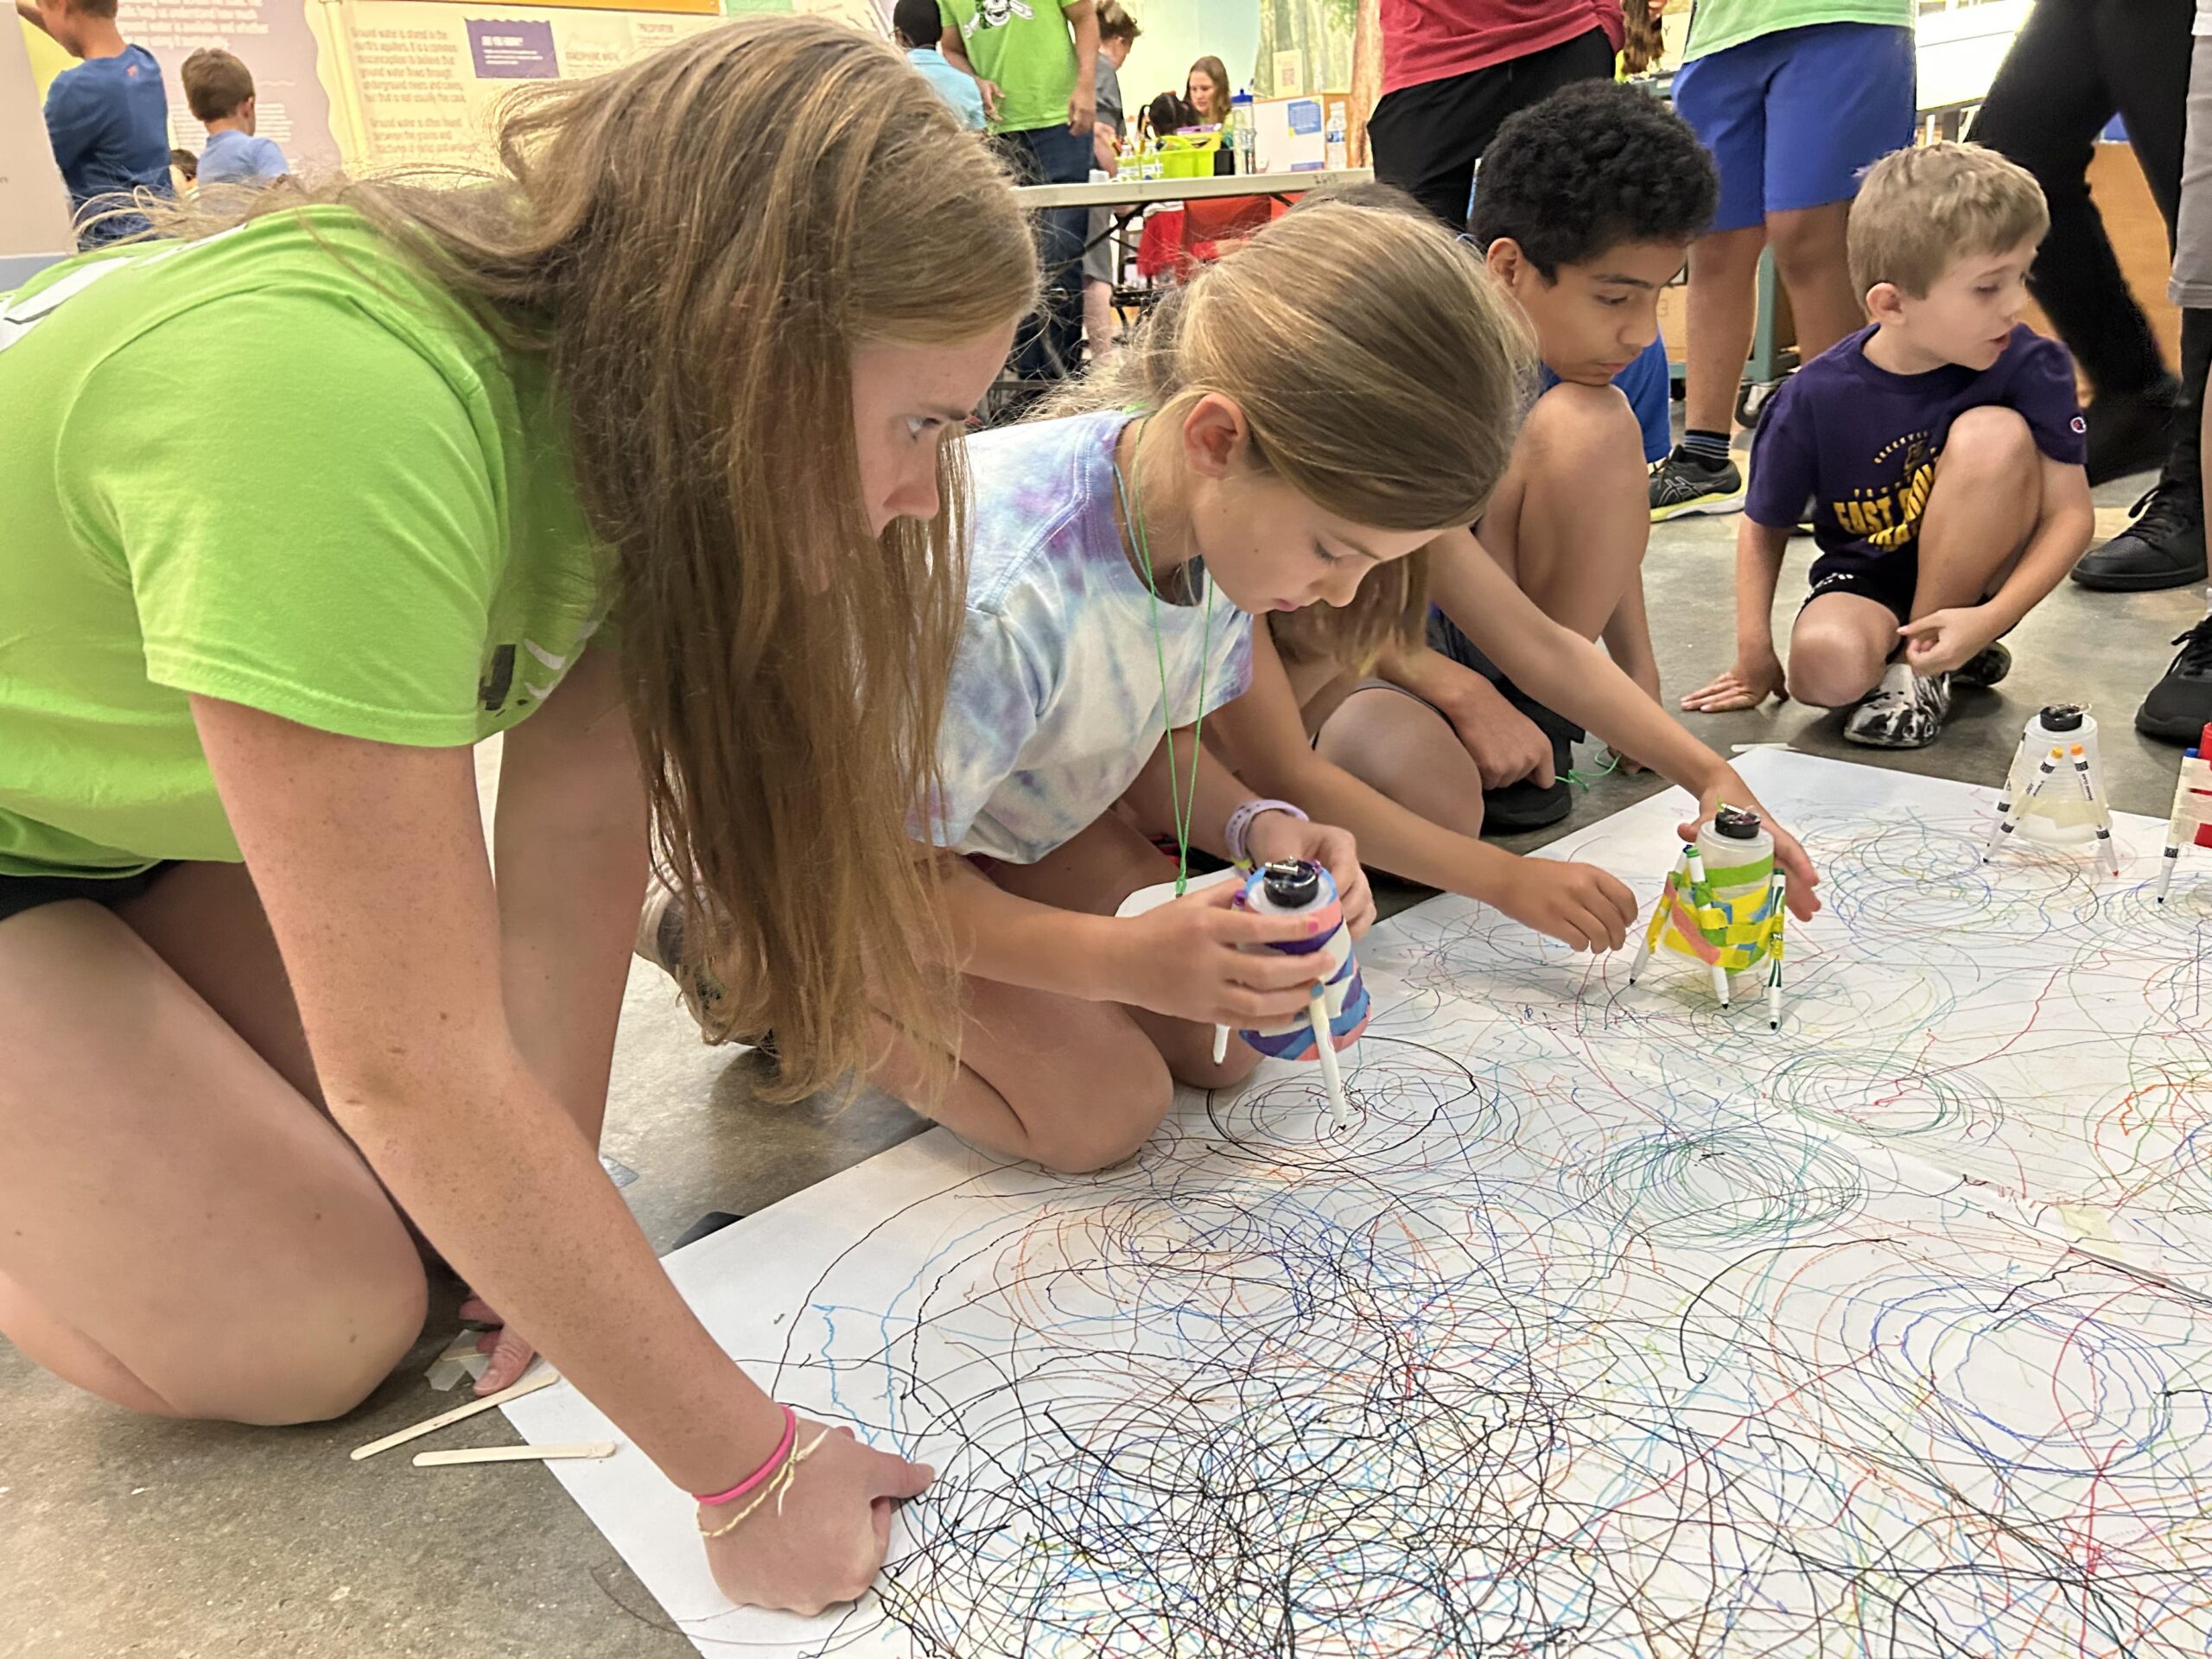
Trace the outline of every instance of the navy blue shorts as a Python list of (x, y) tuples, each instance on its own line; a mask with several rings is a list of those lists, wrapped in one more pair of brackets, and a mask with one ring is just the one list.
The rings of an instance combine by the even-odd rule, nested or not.
[(1862, 172), (1882, 156), (1911, 143), (1915, 132), (1916, 70), (1913, 30), (1901, 26), (1831, 22), (1780, 30), (1693, 60), (1675, 73), (1672, 102), (1713, 157), (1719, 180), (1719, 207), (1710, 229), (1717, 232), (1760, 225), (1770, 213), (1811, 208), (1855, 197)]
[(144, 894), (159, 877), (174, 867), (172, 861), (160, 863), (136, 874), (105, 877), (78, 876), (22, 876), (0, 874), (0, 922), (35, 907), (79, 899), (111, 907)]

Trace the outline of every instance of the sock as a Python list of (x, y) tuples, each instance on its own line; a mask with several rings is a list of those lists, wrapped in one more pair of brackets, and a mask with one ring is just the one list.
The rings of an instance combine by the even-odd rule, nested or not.
[(1729, 441), (1727, 433), (1687, 429), (1679, 448), (1685, 454), (1713, 467), (1726, 465), (1730, 459)]

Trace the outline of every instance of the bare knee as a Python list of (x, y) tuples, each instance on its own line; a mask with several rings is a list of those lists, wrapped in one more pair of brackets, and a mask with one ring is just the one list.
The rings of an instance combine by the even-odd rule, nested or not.
[(1484, 814), (1484, 798), (1478, 786), (1454, 792), (1438, 803), (1433, 810), (1425, 815), (1441, 827), (1470, 839), (1478, 838), (1481, 835)]
[(410, 1248), (409, 1262), (351, 1287), (341, 1300), (331, 1302), (305, 1331), (287, 1329), (281, 1349), (276, 1344), (222, 1367), (223, 1376), (178, 1381), (162, 1392), (176, 1416), (274, 1427), (314, 1423), (342, 1417), (358, 1407), (396, 1368), (421, 1335), (427, 1312), (427, 1280)]
[(1769, 215), (1766, 225), (1768, 244), (1773, 253), (1777, 271), (1787, 286), (1801, 287), (1830, 279), (1845, 270), (1847, 205), (1840, 203), (1816, 208), (1777, 213)]
[(1724, 232), (1709, 232), (1694, 242), (1688, 263), (1692, 284), (1721, 285), (1748, 284), (1753, 280), (1760, 256), (1766, 245), (1766, 232), (1764, 226), (1752, 226)]
[(1886, 658), (1866, 641), (1841, 631), (1805, 631), (1792, 641), (1786, 670), (1786, 691), (1789, 698), (1814, 708), (1837, 709), (1855, 703), (1873, 688), (1881, 677)]
[(1247, 1080), (1256, 1069), (1262, 1056), (1241, 1040), (1228, 1044), (1223, 1060), (1216, 1064), (1209, 1054), (1195, 1062), (1174, 1068), (1174, 1081), (1203, 1090), (1236, 1087)]
[[(1625, 396), (1613, 385), (1593, 385), (1562, 381), (1539, 396), (1523, 424), (1517, 441), (1541, 453), (1558, 448), (1562, 459), (1574, 461), (1578, 477), (1586, 478), (1588, 467), (1618, 455), (1642, 456), (1642, 429)], [(1633, 469), (1641, 480), (1644, 472), (1639, 461)]]
[(1050, 1170), (1065, 1174), (1087, 1173), (1109, 1167), (1135, 1154), (1158, 1128), (1172, 1105), (1174, 1082), (1157, 1050), (1133, 1028), (1128, 1040), (1084, 1052), (1061, 1073), (1061, 1084), (1054, 1098), (1019, 1103), (1015, 1111), (1023, 1126), (1027, 1156)]
[(1986, 404), (1964, 411), (1953, 421), (1938, 461), (1937, 477), (1939, 483), (1965, 474), (1990, 481), (2038, 474), (2037, 451), (2033, 435), (2021, 414), (2010, 408)]

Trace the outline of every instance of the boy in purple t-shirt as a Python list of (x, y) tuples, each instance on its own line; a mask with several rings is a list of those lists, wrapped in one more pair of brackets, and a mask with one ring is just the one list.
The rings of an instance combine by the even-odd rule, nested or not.
[[(1843, 736), (1873, 747), (1922, 747), (1939, 735), (1955, 685), (1991, 686), (2010, 669), (2010, 652), (1997, 641), (2061, 582), (2089, 543), (2093, 518), (2070, 355), (2019, 322), (2026, 274), (2049, 221), (2040, 189), (2024, 169), (1977, 146), (1941, 143), (1892, 153), (1868, 173), (1849, 225), (1849, 263), (1874, 322), (1806, 365), (1772, 399), (1761, 419), (1736, 559), (1737, 661), (1682, 704), (1703, 713), (1756, 707), (1777, 692), (1824, 709), (1853, 706)], [(1775, 652), (1769, 618), (1790, 529), (1808, 518), (1819, 550), (1810, 569), (1811, 590), (1791, 630), (1787, 671)]]

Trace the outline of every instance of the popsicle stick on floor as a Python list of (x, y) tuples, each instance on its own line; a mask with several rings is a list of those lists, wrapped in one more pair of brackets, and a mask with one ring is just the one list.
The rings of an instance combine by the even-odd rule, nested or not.
[(611, 1457), (618, 1448), (615, 1441), (548, 1445), (515, 1445), (420, 1452), (412, 1458), (412, 1465), (420, 1468), (496, 1463), (573, 1459), (595, 1459)]
[(547, 1365), (505, 1389), (472, 1401), (426, 1421), (355, 1449), (350, 1455), (352, 1460), (359, 1461), (560, 1382), (560, 1374)]

